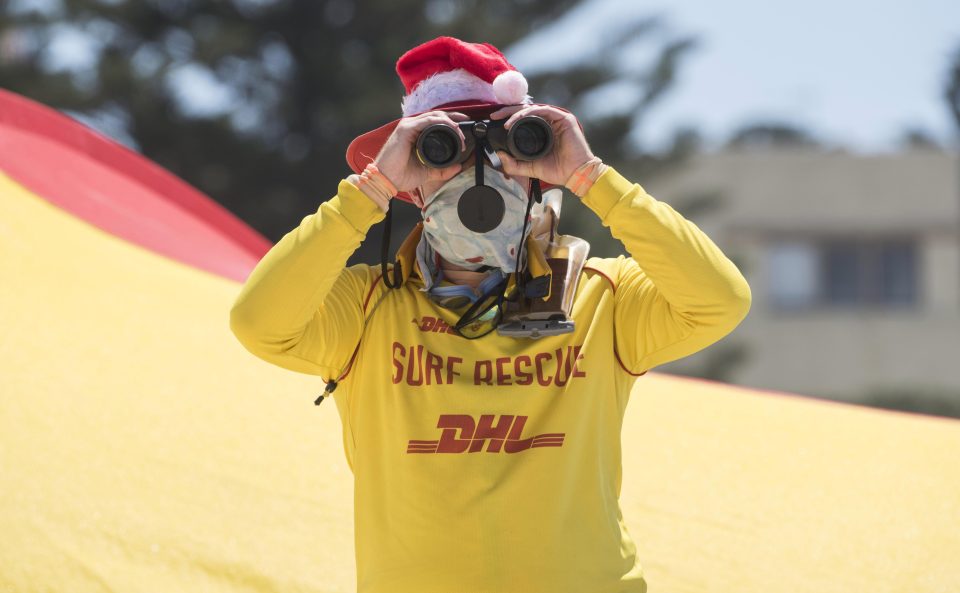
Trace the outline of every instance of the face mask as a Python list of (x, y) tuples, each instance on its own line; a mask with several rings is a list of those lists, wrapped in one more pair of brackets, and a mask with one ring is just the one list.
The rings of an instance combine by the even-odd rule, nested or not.
[[(503, 174), (484, 164), (483, 175), (483, 185), (496, 191), (502, 197), (503, 209), (485, 207), (475, 211), (470, 199), (460, 200), (470, 188), (476, 188), (476, 172), (473, 166), (464, 170), (426, 198), (423, 212), (423, 232), (430, 245), (445, 259), (454, 264), (474, 271), (484, 265), (502, 269), (506, 274), (514, 271), (528, 200), (526, 188), (514, 179), (507, 179)], [(542, 205), (534, 203), (530, 216), (535, 219), (542, 209)], [(475, 229), (489, 229), (482, 232), (468, 228), (467, 223)], [(494, 198), (493, 205), (500, 205)], [(524, 263), (521, 259), (521, 270)]]

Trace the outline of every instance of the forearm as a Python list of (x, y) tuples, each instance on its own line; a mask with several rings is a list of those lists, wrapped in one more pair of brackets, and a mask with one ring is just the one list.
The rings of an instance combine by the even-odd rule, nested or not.
[(666, 203), (653, 198), (638, 184), (630, 182), (612, 168), (608, 168), (596, 180), (581, 199), (625, 246), (633, 261), (621, 264), (617, 300), (619, 322), (629, 326), (631, 334), (622, 336), (624, 347), (631, 349), (634, 362), (645, 368), (692, 353), (719, 339), (734, 328), (747, 314), (751, 301), (751, 290), (746, 280), (736, 266), (705, 233)]

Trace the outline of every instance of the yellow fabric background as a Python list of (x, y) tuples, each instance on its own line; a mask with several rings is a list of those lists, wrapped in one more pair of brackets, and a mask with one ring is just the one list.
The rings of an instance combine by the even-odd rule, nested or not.
[[(227, 313), (241, 285), (167, 259), (114, 237), (56, 208), (0, 175), (0, 591), (335, 591), (354, 591), (352, 477), (343, 454), (339, 418), (331, 401), (315, 408), (311, 403), (323, 386), (319, 378), (286, 371), (250, 356), (229, 331)], [(622, 508), (652, 592), (954, 592), (960, 583), (960, 422), (842, 405), (651, 373), (639, 378), (625, 417)]]

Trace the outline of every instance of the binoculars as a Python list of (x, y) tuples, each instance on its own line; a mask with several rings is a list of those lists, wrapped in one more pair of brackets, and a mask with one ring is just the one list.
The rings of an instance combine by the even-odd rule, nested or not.
[(445, 124), (432, 124), (421, 131), (416, 144), (416, 154), (421, 163), (431, 168), (444, 168), (465, 161), (473, 150), (480, 146), (489, 156), (491, 151), (506, 150), (514, 159), (529, 161), (541, 158), (552, 150), (554, 141), (553, 130), (549, 123), (541, 117), (531, 115), (520, 118), (507, 131), (504, 127), (505, 120), (485, 120), (457, 122), (457, 126), (464, 133), (466, 148), (462, 151), (460, 137), (452, 126)]

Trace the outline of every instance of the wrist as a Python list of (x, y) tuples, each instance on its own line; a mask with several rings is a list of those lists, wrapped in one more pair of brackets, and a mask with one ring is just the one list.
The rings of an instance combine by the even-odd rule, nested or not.
[(599, 157), (593, 156), (573, 171), (564, 184), (571, 192), (581, 198), (587, 193), (594, 183), (607, 168)]
[(353, 174), (347, 178), (358, 187), (358, 189), (376, 203), (384, 213), (389, 209), (389, 202), (397, 193), (397, 189), (393, 184), (379, 169), (375, 163), (371, 162), (366, 167), (360, 174)]

